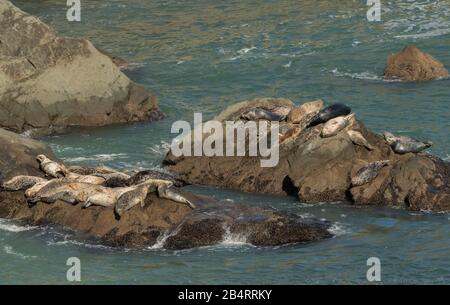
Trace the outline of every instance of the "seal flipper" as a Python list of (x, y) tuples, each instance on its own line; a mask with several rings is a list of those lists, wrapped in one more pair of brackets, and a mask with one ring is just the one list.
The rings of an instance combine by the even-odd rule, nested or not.
[(161, 186), (159, 187), (158, 188), (158, 193), (159, 197), (171, 200), (179, 203), (183, 203), (186, 204), (193, 209), (197, 208), (196, 207), (195, 205), (183, 196), (175, 191), (171, 188), (167, 188), (166, 186)]

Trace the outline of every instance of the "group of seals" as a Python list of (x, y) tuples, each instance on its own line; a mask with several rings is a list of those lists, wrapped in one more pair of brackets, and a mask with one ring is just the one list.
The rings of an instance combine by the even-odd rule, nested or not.
[(19, 175), (1, 184), (0, 191), (16, 191), (23, 190), (30, 206), (38, 202), (53, 203), (59, 200), (72, 204), (84, 203), (83, 207), (87, 208), (92, 205), (114, 208), (116, 216), (120, 217), (126, 211), (139, 204), (143, 207), (148, 192), (157, 192), (159, 197), (185, 204), (194, 209), (195, 205), (175, 190), (172, 186), (184, 186), (183, 182), (172, 175), (153, 170), (141, 171), (131, 176), (109, 169), (104, 169), (89, 171), (89, 175), (70, 172), (65, 166), (51, 160), (44, 155), (38, 155), (37, 159), (41, 169), (50, 180), (39, 177)]

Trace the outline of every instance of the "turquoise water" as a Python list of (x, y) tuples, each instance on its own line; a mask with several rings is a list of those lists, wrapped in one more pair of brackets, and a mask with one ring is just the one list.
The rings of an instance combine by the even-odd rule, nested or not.
[[(21, 8), (40, 17), (64, 35), (87, 37), (96, 45), (127, 59), (133, 68), (128, 74), (130, 78), (150, 88), (158, 97), (167, 118), (160, 122), (111, 126), (46, 138), (60, 158), (72, 164), (104, 164), (120, 168), (143, 168), (158, 167), (173, 136), (170, 132), (171, 122), (181, 119), (192, 121), (194, 111), (201, 112), (206, 120), (234, 102), (259, 96), (286, 97), (297, 103), (319, 98), (328, 103), (342, 102), (350, 105), (368, 127), (378, 132), (386, 130), (433, 141), (431, 152), (444, 158), (450, 156), (450, 79), (421, 83), (388, 82), (381, 77), (387, 55), (413, 43), (428, 52), (450, 67), (450, 1), (382, 1), (382, 22), (373, 24), (366, 20), (366, 1), (167, 1), (123, 0), (97, 1), (82, 0), (82, 23), (68, 23), (65, 18), (65, 1), (12, 1)], [(377, 208), (355, 208), (343, 203), (308, 206), (289, 198), (251, 195), (203, 187), (191, 187), (194, 191), (212, 195), (219, 199), (255, 205), (269, 205), (279, 209), (335, 221), (335, 238), (314, 244), (273, 248), (256, 248), (231, 242), (218, 246), (178, 252), (151, 249), (139, 251), (114, 250), (93, 244), (77, 242), (76, 236), (56, 229), (20, 227), (9, 221), (0, 219), (0, 283), (66, 283), (66, 258), (73, 256), (81, 258), (83, 283), (249, 283), (366, 283), (366, 260), (373, 256), (381, 258), (383, 283), (450, 283), (450, 215)]]

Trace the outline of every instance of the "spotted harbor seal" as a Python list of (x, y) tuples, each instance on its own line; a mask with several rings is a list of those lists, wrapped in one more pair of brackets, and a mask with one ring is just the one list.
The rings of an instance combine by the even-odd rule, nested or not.
[(369, 183), (375, 179), (378, 176), (379, 172), (383, 167), (388, 165), (390, 161), (388, 160), (381, 160), (383, 161), (378, 161), (372, 162), (363, 167), (357, 171), (354, 177), (351, 178), (352, 186), (360, 186)]
[(166, 173), (154, 170), (144, 170), (146, 171), (141, 171), (132, 176), (127, 182), (127, 186), (136, 185), (146, 182), (148, 180), (166, 180), (172, 182), (174, 186), (178, 187), (182, 187), (186, 184), (181, 180), (171, 174)]
[(92, 175), (81, 175), (73, 173), (67, 173), (65, 179), (74, 182), (79, 182), (93, 184), (97, 185), (101, 185), (105, 184), (106, 179), (103, 178), (98, 176)]
[[(124, 212), (130, 209), (139, 204), (142, 208), (145, 206), (145, 200), (150, 189), (151, 185), (147, 183), (148, 184), (143, 184), (135, 186), (126, 191), (121, 194), (117, 200), (117, 203), (115, 204), (114, 211), (117, 217), (120, 218)], [(156, 186), (154, 186), (154, 190), (156, 190)]]
[(329, 106), (323, 109), (317, 114), (313, 116), (307, 127), (310, 127), (325, 123), (330, 120), (337, 117), (341, 116), (345, 116), (351, 113), (351, 108), (343, 104), (341, 104), (337, 103)]
[(16, 191), (29, 189), (38, 183), (47, 182), (47, 180), (43, 178), (34, 176), (18, 175), (20, 176), (16, 176), (9, 180), (5, 182), (0, 186), (0, 190), (9, 191)]
[(359, 131), (352, 130), (348, 130), (347, 133), (351, 141), (356, 145), (358, 145), (364, 147), (370, 151), (374, 149), (373, 147), (364, 137)]
[(345, 116), (341, 116), (331, 119), (325, 123), (322, 130), (321, 135), (324, 138), (331, 137), (337, 135), (340, 131), (344, 129), (351, 124), (355, 116), (354, 112), (352, 114)]
[(54, 178), (60, 178), (65, 176), (67, 172), (67, 170), (61, 165), (56, 162), (53, 161), (45, 156), (45, 155), (41, 154), (36, 157), (36, 158), (40, 164), (40, 169), (48, 176), (50, 176)]
[(81, 202), (84, 202), (91, 196), (98, 193), (106, 193), (108, 192), (107, 188), (98, 185), (88, 184), (90, 183), (75, 182), (59, 181), (52, 184), (48, 184), (43, 187), (34, 194), (34, 195), (27, 199), (27, 201), (30, 205), (40, 201), (47, 203), (53, 203), (58, 200), (61, 200), (73, 204), (77, 204)]
[(285, 120), (287, 116), (279, 114), (263, 108), (253, 108), (248, 110), (244, 112), (240, 115), (240, 118), (249, 121), (254, 121), (261, 120), (274, 121), (279, 122)]
[(103, 178), (105, 181), (105, 186), (110, 187), (122, 187), (128, 185), (128, 183), (131, 177), (129, 175), (119, 172), (116, 172), (112, 173), (95, 173), (92, 175), (97, 176)]
[(388, 132), (384, 132), (383, 134), (386, 141), (391, 147), (394, 152), (399, 154), (414, 153), (418, 153), (432, 146), (432, 142), (422, 142), (410, 137), (404, 136), (396, 136)]

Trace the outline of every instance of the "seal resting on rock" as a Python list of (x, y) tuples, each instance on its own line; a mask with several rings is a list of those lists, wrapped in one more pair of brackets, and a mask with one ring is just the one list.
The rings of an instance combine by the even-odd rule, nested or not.
[(45, 156), (45, 155), (41, 154), (36, 157), (36, 158), (40, 164), (40, 169), (48, 176), (55, 178), (60, 178), (65, 176), (67, 172), (67, 170), (61, 165), (56, 162), (53, 161)]
[(323, 109), (317, 114), (313, 117), (307, 126), (308, 127), (312, 127), (326, 122), (334, 118), (341, 116), (345, 116), (351, 113), (351, 108), (343, 104), (338, 103), (329, 106)]
[(360, 186), (369, 183), (375, 179), (378, 175), (379, 172), (383, 167), (388, 165), (390, 161), (388, 160), (381, 160), (383, 161), (378, 161), (372, 162), (363, 167), (356, 172), (355, 176), (351, 178), (352, 185), (353, 187), (358, 186)]
[(167, 180), (173, 183), (173, 185), (177, 187), (181, 187), (185, 185), (185, 183), (181, 180), (175, 177), (174, 175), (154, 170), (144, 170), (146, 171), (141, 171), (132, 176), (127, 182), (126, 184), (127, 186), (136, 185), (146, 182), (148, 180), (155, 180), (153, 179), (162, 180)]
[(359, 131), (352, 130), (348, 130), (347, 133), (351, 141), (356, 145), (358, 145), (366, 148), (370, 151), (374, 149), (372, 145), (370, 145), (370, 144)]
[(101, 185), (105, 184), (106, 179), (103, 178), (95, 175), (81, 175), (73, 173), (67, 173), (65, 178), (73, 182), (79, 182), (86, 183), (90, 184)]
[(128, 183), (131, 177), (129, 175), (119, 172), (116, 172), (112, 173), (95, 173), (92, 175), (105, 179), (105, 185), (108, 187), (120, 187), (128, 185)]
[(46, 182), (47, 180), (43, 178), (34, 176), (18, 175), (20, 176), (16, 176), (5, 182), (0, 186), (0, 190), (9, 191), (15, 191), (24, 190), (28, 189), (32, 187), (37, 183)]
[(388, 132), (384, 132), (384, 137), (386, 141), (391, 147), (394, 152), (399, 154), (414, 153), (418, 153), (432, 146), (432, 142), (422, 142), (410, 137), (404, 136), (396, 136)]
[(249, 121), (265, 120), (270, 121), (275, 121), (279, 122), (285, 120), (287, 116), (285, 115), (281, 115), (263, 108), (253, 108), (246, 111), (241, 114), (240, 118)]
[(342, 130), (349, 126), (351, 126), (353, 120), (355, 116), (355, 114), (354, 113), (347, 116), (341, 116), (331, 119), (325, 123), (322, 130), (321, 135), (324, 138), (331, 137), (336, 135)]

